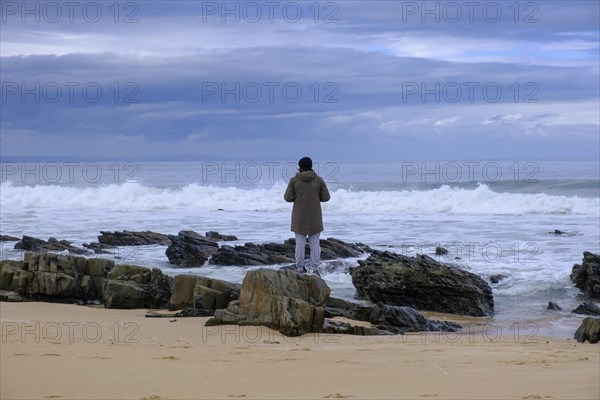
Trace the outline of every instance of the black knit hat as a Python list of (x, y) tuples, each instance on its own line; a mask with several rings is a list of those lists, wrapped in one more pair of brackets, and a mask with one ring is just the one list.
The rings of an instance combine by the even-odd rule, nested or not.
[(298, 164), (301, 170), (311, 170), (312, 168), (312, 160), (308, 157), (304, 157), (299, 160)]

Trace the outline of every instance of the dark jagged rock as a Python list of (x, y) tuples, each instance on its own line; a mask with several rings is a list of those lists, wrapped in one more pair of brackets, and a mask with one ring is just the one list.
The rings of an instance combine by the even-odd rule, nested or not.
[(547, 309), (550, 310), (554, 310), (558, 311), (563, 309), (556, 303), (551, 301), (551, 302), (548, 303)]
[(587, 251), (583, 253), (583, 261), (581, 265), (577, 264), (574, 265), (570, 276), (571, 281), (583, 292), (589, 295), (591, 298), (600, 299), (600, 256)]
[[(210, 258), (209, 263), (216, 265), (267, 265), (293, 263), (295, 260), (295, 239), (288, 239), (283, 244), (275, 243), (258, 244), (248, 243), (242, 246), (221, 246), (217, 252)], [(366, 252), (372, 251), (372, 249), (361, 243), (347, 243), (334, 238), (329, 238), (320, 240), (321, 252), (321, 260), (330, 260), (341, 258), (358, 257)], [(309, 255), (309, 246), (306, 244), (306, 254)]]
[(258, 269), (247, 273), (243, 281), (239, 300), (231, 302), (226, 309), (219, 309), (215, 311), (215, 316), (207, 322), (207, 326), (226, 324), (232, 324), (266, 326), (278, 331), (288, 336), (297, 336), (312, 332), (322, 332), (324, 321), (324, 306), (331, 290), (322, 279), (313, 275), (301, 275), (293, 271), (285, 270)]
[(275, 247), (275, 246), (247, 243), (242, 246), (232, 246), (224, 245), (219, 248), (211, 258), (209, 263), (215, 265), (241, 265), (245, 266), (260, 265), (268, 265), (294, 262), (294, 259), (280, 253), (280, 251), (270, 249), (267, 247)]
[(397, 334), (403, 334), (407, 332), (436, 331), (448, 331), (453, 332), (462, 328), (460, 325), (450, 322), (445, 322), (429, 319), (411, 307), (388, 306), (381, 303), (375, 304), (363, 304), (335, 298), (329, 298), (325, 311), (325, 316), (328, 318), (339, 316), (361, 321), (368, 321), (382, 331)]
[(178, 236), (172, 235), (168, 235), (171, 243), (167, 249), (166, 254), (171, 264), (181, 267), (200, 267), (207, 261), (209, 257), (219, 249), (217, 242), (192, 231), (180, 231)]
[(98, 242), (105, 245), (118, 246), (135, 246), (159, 244), (160, 245), (170, 245), (169, 235), (148, 231), (129, 231), (125, 230), (121, 232), (116, 231), (112, 232), (104, 231), (100, 231), (101, 235), (98, 236)]
[(289, 256), (289, 252), (284, 245), (272, 243), (266, 244), (259, 244), (247, 243), (244, 245), (233, 246), (225, 245), (221, 246), (217, 252), (211, 257), (209, 263), (216, 265), (242, 265), (246, 266), (257, 265), (267, 265), (293, 262), (294, 258)]
[(115, 248), (115, 246), (100, 243), (96, 242), (93, 242), (89, 243), (83, 243), (83, 247), (93, 251), (97, 254), (110, 254), (113, 252), (109, 250), (111, 250)]
[(19, 238), (7, 235), (0, 235), (0, 242), (5, 241), (17, 241), (21, 240)]
[(235, 241), (239, 239), (236, 236), (232, 235), (223, 235), (217, 232), (213, 231), (209, 231), (205, 233), (205, 236), (210, 239), (221, 241)]
[(574, 231), (563, 231), (558, 229), (554, 229), (556, 230), (547, 233), (557, 236), (573, 237), (578, 235), (578, 232)]
[(175, 310), (189, 308), (194, 308), (204, 310), (211, 310), (214, 314), (214, 310), (226, 308), (230, 302), (238, 299), (241, 288), (241, 284), (232, 283), (216, 279), (191, 275), (177, 275), (174, 279), (173, 291), (170, 300), (170, 309)]
[(450, 252), (446, 249), (438, 246), (435, 250), (435, 255), (445, 255), (449, 253)]
[(159, 309), (168, 308), (173, 286), (173, 278), (163, 274), (161, 270), (157, 268), (152, 269), (133, 265), (120, 265), (113, 268), (108, 274), (103, 286), (104, 298), (104, 303), (106, 308), (130, 309), (141, 308), (150, 308)]
[(37, 252), (48, 251), (67, 251), (76, 254), (87, 254), (86, 250), (72, 246), (70, 242), (65, 240), (58, 240), (54, 238), (50, 238), (48, 241), (25, 235), (19, 242), (15, 244), (14, 249)]
[(586, 317), (582, 322), (579, 328), (575, 331), (574, 337), (579, 343), (583, 343), (587, 340), (589, 343), (594, 344), (600, 342), (600, 318)]
[(366, 260), (358, 261), (361, 266), (351, 269), (352, 281), (357, 290), (358, 297), (375, 303), (380, 302), (387, 305), (406, 306), (417, 309), (472, 316), (488, 316), (493, 314), (494, 306), (492, 291), (489, 285), (481, 278), (474, 274), (457, 268), (442, 264), (427, 256), (421, 255), (410, 257), (388, 252), (374, 251)]
[(503, 274), (493, 274), (495, 275), (491, 275), (489, 279), (491, 283), (496, 284), (500, 282), (502, 280), (508, 277), (507, 275)]
[(577, 307), (573, 310), (572, 309), (572, 313), (595, 316), (600, 316), (600, 307), (597, 305), (589, 301), (585, 301)]
[[(324, 260), (330, 260), (338, 258), (351, 258), (358, 257), (366, 253), (374, 251), (370, 247), (362, 243), (349, 243), (333, 238), (328, 238), (325, 240), (320, 240), (321, 252), (321, 258)], [(286, 243), (289, 243), (293, 245), (295, 250), (295, 239), (287, 239)]]

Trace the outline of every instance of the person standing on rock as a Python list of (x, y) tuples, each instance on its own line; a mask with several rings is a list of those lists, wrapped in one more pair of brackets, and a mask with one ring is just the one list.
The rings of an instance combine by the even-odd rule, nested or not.
[[(330, 195), (324, 180), (312, 170), (312, 160), (308, 157), (302, 157), (298, 163), (298, 172), (289, 182), (284, 197), (285, 201), (294, 203), (292, 211), (291, 224), (291, 229), (295, 234), (296, 247), (295, 248), (296, 270), (300, 273), (308, 271), (320, 276), (319, 268), (320, 260), (320, 234), (323, 230), (321, 203), (329, 201)], [(305, 268), (305, 248), (307, 237), (309, 242), (310, 252), (309, 268)]]

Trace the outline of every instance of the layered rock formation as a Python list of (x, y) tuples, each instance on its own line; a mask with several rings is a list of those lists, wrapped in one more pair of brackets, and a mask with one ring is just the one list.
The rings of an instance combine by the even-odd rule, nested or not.
[(230, 302), (238, 299), (242, 285), (219, 280), (191, 275), (177, 275), (174, 279), (173, 291), (170, 300), (170, 309), (175, 310), (192, 308), (209, 311), (213, 312), (217, 309), (223, 309), (227, 307)]
[[(233, 324), (246, 325), (263, 325), (279, 331), (288, 336), (296, 336), (313, 332), (340, 333), (363, 335), (398, 334), (409, 332), (432, 331), (455, 331), (462, 326), (453, 323), (430, 320), (411, 307), (399, 307), (380, 304), (362, 304), (329, 297), (330, 290), (322, 279), (316, 276), (299, 274), (291, 270), (280, 270), (260, 269), (248, 272), (242, 285), (239, 301), (230, 302), (226, 309), (216, 309), (213, 319), (208, 321), (207, 325)], [(331, 319), (340, 316), (349, 319), (369, 322), (373, 326), (359, 326)]]
[(14, 291), (23, 296), (41, 300), (56, 301), (101, 301), (103, 283), (109, 271), (114, 268), (114, 261), (102, 259), (89, 259), (82, 257), (60, 255), (49, 253), (40, 253), (26, 252), (23, 262), (13, 261), (0, 261), (0, 289)]
[(106, 308), (130, 309), (141, 308), (168, 308), (173, 286), (173, 278), (163, 274), (161, 270), (157, 268), (152, 269), (133, 265), (118, 265), (109, 272), (103, 286), (103, 291), (104, 303)]
[(324, 307), (330, 292), (329, 288), (321, 278), (313, 275), (302, 275), (290, 270), (259, 269), (247, 273), (242, 284), (239, 300), (231, 302), (226, 309), (217, 310), (214, 317), (208, 321), (207, 325), (231, 324), (267, 326), (288, 336), (297, 336), (313, 332), (322, 332), (324, 321)]
[[(321, 240), (322, 259), (355, 258), (367, 252), (373, 253), (357, 267), (350, 270), (359, 296), (371, 303), (357, 303), (329, 298), (330, 289), (320, 277), (298, 274), (293, 270), (260, 269), (248, 272), (242, 285), (204, 277), (181, 275), (172, 278), (163, 274), (161, 270), (132, 265), (115, 265), (114, 261), (44, 253), (26, 253), (24, 262), (3, 261), (0, 265), (0, 289), (16, 291), (19, 295), (35, 300), (68, 301), (103, 301), (107, 308), (167, 308), (181, 311), (186, 316), (215, 315), (207, 324), (265, 325), (290, 336), (322, 331), (357, 334), (402, 334), (406, 332), (457, 330), (460, 326), (452, 323), (431, 320), (419, 313), (418, 309), (477, 316), (490, 315), (493, 311), (493, 299), (489, 285), (476, 275), (438, 262), (427, 256), (408, 257), (388, 252), (375, 251), (360, 243), (346, 243), (333, 238)], [(295, 242), (292, 238), (282, 243), (248, 244), (241, 246), (219, 246), (216, 240), (233, 239), (215, 232), (207, 232), (207, 237), (192, 231), (182, 231), (177, 235), (168, 236), (167, 256), (172, 263), (183, 267), (200, 266), (207, 262), (219, 265), (253, 265), (294, 263)], [(151, 232), (124, 232), (102, 233), (99, 251), (111, 246), (125, 246), (164, 243), (164, 235)], [(371, 323), (368, 327), (330, 319), (338, 316)]]
[(116, 265), (112, 260), (96, 258), (89, 259), (82, 257), (45, 253), (26, 252), (23, 262), (5, 260), (0, 262), (0, 290), (17, 292), (19, 300), (36, 300), (56, 302), (103, 302), (107, 308), (167, 308), (172, 290), (172, 278), (163, 274), (161, 270), (129, 265)]

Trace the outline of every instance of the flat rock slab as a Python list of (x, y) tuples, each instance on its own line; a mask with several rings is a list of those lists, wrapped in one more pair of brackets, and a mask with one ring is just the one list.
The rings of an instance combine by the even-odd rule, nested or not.
[(176, 317), (177, 313), (178, 313), (182, 310), (171, 311), (163, 310), (148, 310), (145, 315), (146, 318), (171, 318)]
[(159, 244), (168, 246), (170, 244), (169, 235), (148, 231), (129, 231), (125, 230), (120, 232), (116, 231), (112, 232), (105, 231), (101, 231), (101, 235), (98, 236), (98, 242), (103, 245), (120, 246), (135, 246)]

